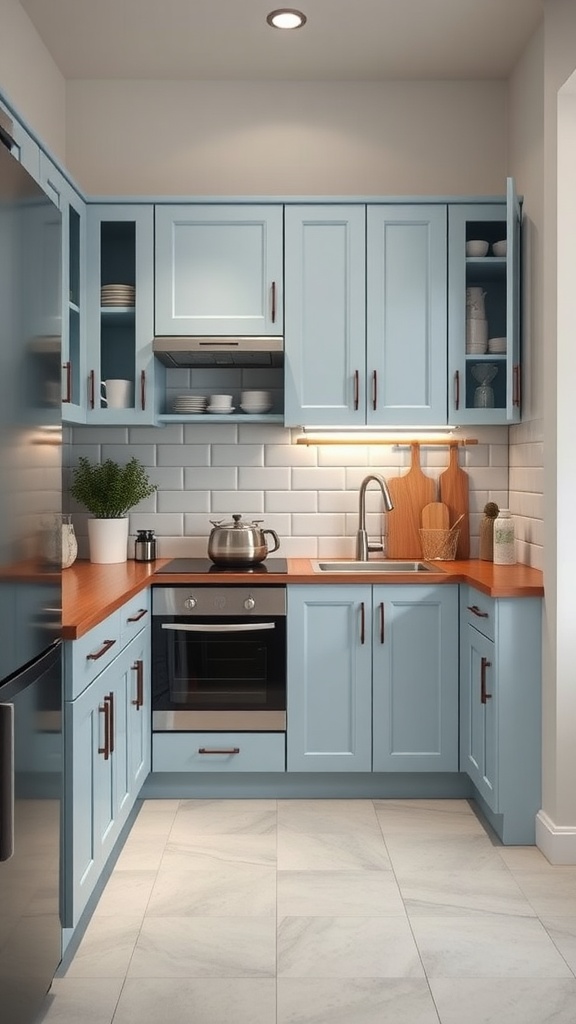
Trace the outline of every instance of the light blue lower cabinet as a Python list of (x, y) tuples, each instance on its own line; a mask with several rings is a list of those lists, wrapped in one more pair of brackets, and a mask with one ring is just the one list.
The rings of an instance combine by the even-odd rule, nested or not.
[(474, 787), (474, 795), (487, 818), (503, 842), (509, 844), (533, 844), (535, 840), (535, 818), (541, 806), (541, 661), (542, 604), (540, 598), (486, 600), (483, 595), (472, 588), (463, 586), (461, 592), (460, 733), (460, 769), (467, 773)]
[(150, 768), (151, 709), (150, 704), (150, 627), (141, 630), (74, 700), (65, 700), (64, 904), (64, 936), (68, 938), (78, 923), (134, 804)]
[(200, 733), (196, 732), (182, 733), (154, 733), (152, 763), (154, 773), (189, 772), (199, 773), (208, 772), (220, 773), (249, 772), (285, 772), (285, 733), (250, 733)]
[(458, 588), (454, 586), (294, 586), (288, 586), (288, 645), (287, 768), (292, 772), (458, 772)]

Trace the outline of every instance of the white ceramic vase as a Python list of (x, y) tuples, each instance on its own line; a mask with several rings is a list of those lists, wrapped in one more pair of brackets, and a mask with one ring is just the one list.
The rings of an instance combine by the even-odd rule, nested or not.
[(88, 530), (90, 561), (94, 563), (115, 563), (127, 561), (129, 519), (127, 516), (120, 518), (92, 518), (88, 520)]

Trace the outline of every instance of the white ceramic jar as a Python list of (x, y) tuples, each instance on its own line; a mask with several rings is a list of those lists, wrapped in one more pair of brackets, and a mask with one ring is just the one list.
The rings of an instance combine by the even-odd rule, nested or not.
[(493, 548), (493, 558), (494, 564), (499, 564), (503, 565), (516, 563), (515, 542), (514, 522), (508, 509), (500, 509), (498, 515), (494, 521)]

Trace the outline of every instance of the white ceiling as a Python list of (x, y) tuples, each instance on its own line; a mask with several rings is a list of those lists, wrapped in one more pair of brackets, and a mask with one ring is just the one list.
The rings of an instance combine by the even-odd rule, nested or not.
[(304, 28), (294, 31), (276, 31), (266, 25), (266, 13), (282, 4), (274, 0), (78, 0), (20, 0), (65, 79), (223, 79), (266, 80), (492, 79), (506, 78), (542, 17), (543, 0), (300, 0), (287, 0), (290, 6), (300, 6), (309, 20)]

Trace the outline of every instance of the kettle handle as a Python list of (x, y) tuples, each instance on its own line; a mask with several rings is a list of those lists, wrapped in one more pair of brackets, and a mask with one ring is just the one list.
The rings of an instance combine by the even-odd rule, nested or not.
[(272, 529), (266, 529), (262, 531), (262, 535), (270, 534), (274, 539), (276, 545), (272, 548), (268, 548), (268, 553), (272, 553), (279, 549), (280, 541), (276, 532)]

